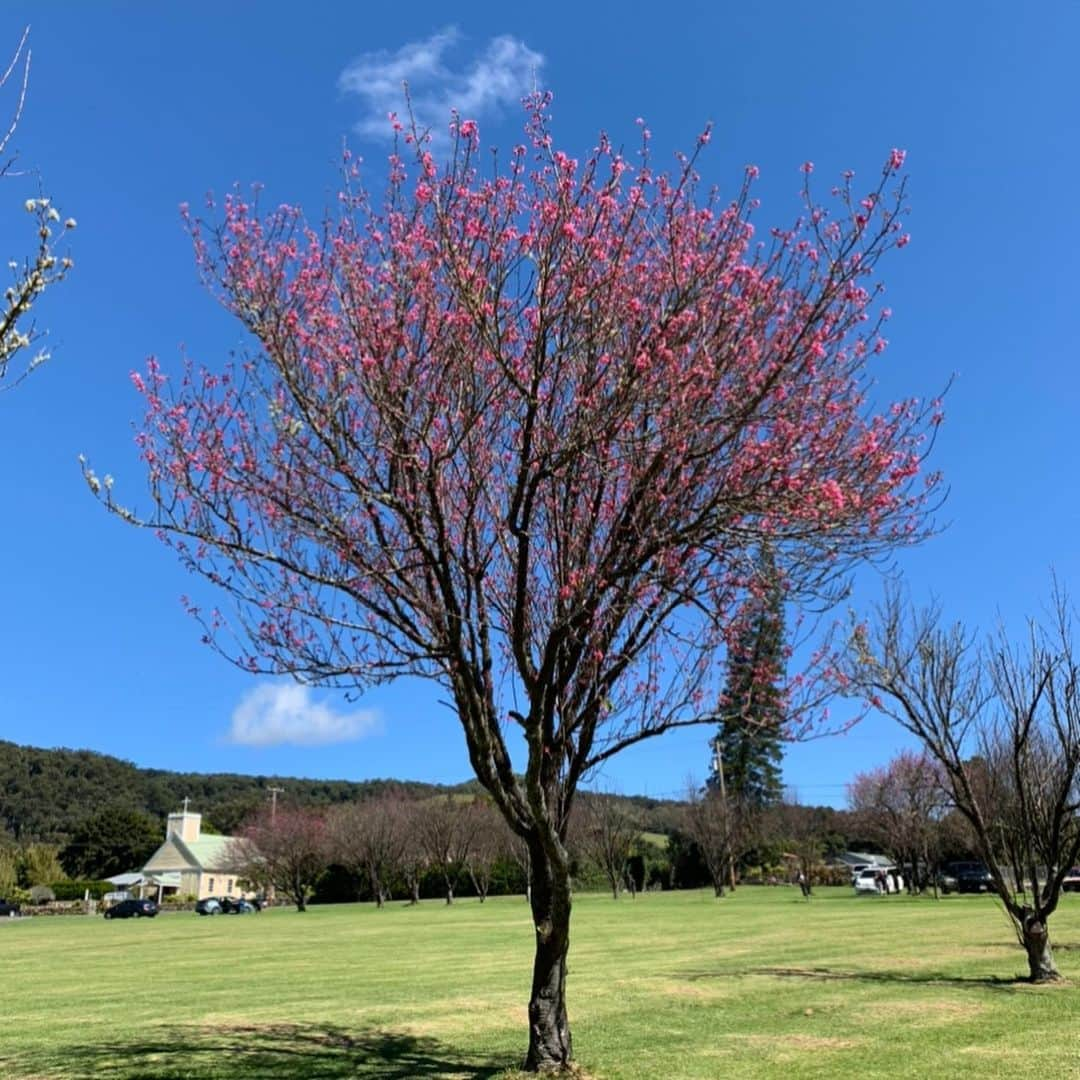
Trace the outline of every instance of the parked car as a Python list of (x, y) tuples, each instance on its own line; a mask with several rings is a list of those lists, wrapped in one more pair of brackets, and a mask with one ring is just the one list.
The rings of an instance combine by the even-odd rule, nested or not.
[(240, 914), (253, 913), (259, 910), (258, 906), (243, 898), (219, 897), (210, 897), (200, 900), (196, 905), (195, 910), (199, 915)]
[(158, 912), (158, 905), (152, 899), (126, 899), (104, 910), (105, 919), (140, 917), (154, 917)]
[(900, 893), (903, 888), (903, 878), (898, 867), (878, 866), (865, 868), (856, 875), (853, 886), (857, 894), (877, 894)]
[(1063, 879), (1062, 886), (1063, 891), (1080, 891), (1080, 867), (1072, 867), (1067, 873)]
[(871, 864), (865, 863), (860, 863), (850, 866), (850, 877), (851, 883), (854, 887), (857, 878), (863, 871), (871, 867)]
[(993, 888), (993, 879), (985, 864), (978, 862), (953, 862), (945, 865), (939, 875), (938, 885), (943, 893), (948, 894), (954, 891), (960, 893), (971, 893), (990, 892)]
[(20, 915), (20, 904), (16, 902), (12, 902), (5, 899), (0, 899), (0, 916), (7, 917), (14, 917)]

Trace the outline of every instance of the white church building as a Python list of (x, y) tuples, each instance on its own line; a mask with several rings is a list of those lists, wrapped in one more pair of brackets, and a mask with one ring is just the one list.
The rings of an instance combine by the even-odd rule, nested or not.
[(208, 897), (243, 897), (251, 894), (240, 887), (238, 875), (239, 854), (236, 838), (219, 835), (203, 835), (201, 831), (201, 815), (189, 810), (185, 798), (185, 809), (168, 815), (165, 840), (142, 868), (144, 879), (170, 883), (169, 892), (201, 899)]

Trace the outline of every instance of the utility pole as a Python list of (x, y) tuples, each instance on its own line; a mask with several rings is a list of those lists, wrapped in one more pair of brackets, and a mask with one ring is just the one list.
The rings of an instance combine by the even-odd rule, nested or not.
[(270, 793), (271, 797), (271, 824), (273, 825), (276, 820), (276, 812), (277, 798), (278, 794), (284, 792), (283, 788), (274, 786), (267, 789)]
[(726, 853), (727, 853), (729, 886), (732, 891), (736, 889), (735, 866), (734, 854), (731, 850), (731, 833), (730, 810), (727, 798), (723, 762), (719, 734), (713, 742), (714, 757), (713, 761), (714, 771), (719, 780), (719, 784), (724, 816), (724, 833)]

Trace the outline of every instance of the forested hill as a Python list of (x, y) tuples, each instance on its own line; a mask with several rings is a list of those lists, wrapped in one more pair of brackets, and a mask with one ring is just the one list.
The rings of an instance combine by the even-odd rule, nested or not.
[(193, 809), (202, 813), (205, 827), (228, 834), (269, 798), (270, 787), (284, 788), (283, 797), (302, 805), (327, 805), (368, 797), (392, 786), (415, 796), (432, 795), (444, 790), (465, 790), (469, 785), (450, 788), (409, 781), (379, 780), (360, 781), (299, 779), (290, 777), (186, 773), (140, 768), (127, 761), (88, 750), (42, 749), (0, 741), (0, 830), (17, 839), (62, 843), (77, 825), (105, 808), (122, 808), (143, 812), (163, 821), (167, 813), (179, 809), (185, 796)]
[[(0, 741), (0, 833), (18, 840), (64, 843), (78, 825), (107, 807), (135, 810), (163, 821), (169, 812), (179, 809), (186, 796), (192, 808), (203, 815), (204, 828), (230, 834), (259, 807), (266, 804), (272, 786), (284, 789), (282, 798), (303, 806), (330, 805), (369, 797), (391, 787), (416, 798), (445, 792), (480, 792), (476, 780), (450, 787), (413, 781), (385, 779), (358, 782), (224, 773), (204, 774), (140, 768), (127, 761), (88, 750), (42, 749)], [(632, 795), (628, 799), (643, 815), (644, 828), (666, 833), (673, 825), (673, 802)]]

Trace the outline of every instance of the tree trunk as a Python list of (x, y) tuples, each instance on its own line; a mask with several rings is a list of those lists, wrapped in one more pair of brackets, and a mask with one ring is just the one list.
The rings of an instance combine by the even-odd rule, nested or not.
[(378, 875), (374, 872), (370, 873), (370, 882), (377, 908), (382, 909), (384, 902), (384, 898), (382, 885)]
[(408, 882), (410, 890), (410, 905), (417, 905), (420, 900), (420, 885), (419, 876), (413, 878)]
[(530, 870), (530, 900), (536, 938), (536, 946), (531, 994), (528, 1011), (530, 1032), (528, 1054), (523, 1068), (528, 1072), (553, 1073), (567, 1069), (572, 1059), (571, 1035), (566, 1011), (565, 988), (571, 903), (569, 866), (564, 862), (553, 863), (540, 845), (533, 846)]
[(1034, 912), (1024, 908), (1025, 913), (1022, 924), (1023, 943), (1028, 957), (1030, 980), (1034, 983), (1038, 983), (1058, 980), (1060, 976), (1053, 959), (1046, 923)]
[(454, 899), (453, 884), (450, 880), (445, 880), (446, 890), (446, 904), (451, 905)]

